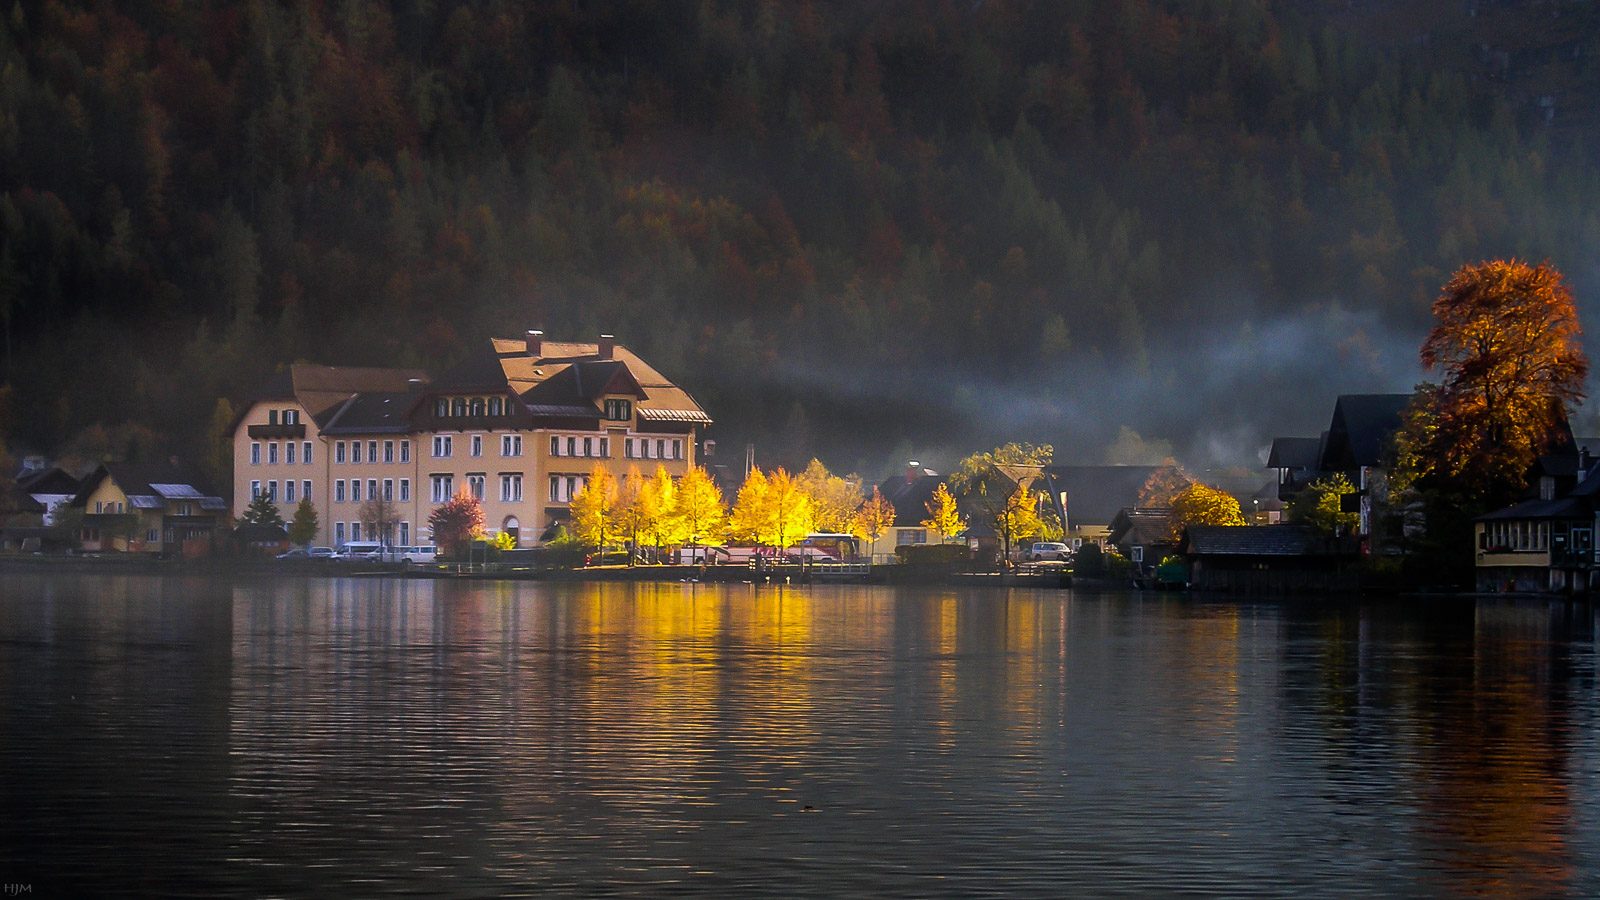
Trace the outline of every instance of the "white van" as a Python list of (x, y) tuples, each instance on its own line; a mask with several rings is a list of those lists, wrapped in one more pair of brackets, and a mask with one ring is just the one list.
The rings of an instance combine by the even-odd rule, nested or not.
[(398, 546), (385, 548), (382, 555), (383, 561), (388, 562), (423, 563), (431, 563), (436, 561), (438, 549), (430, 545), (417, 545), (415, 546)]
[(381, 559), (384, 548), (380, 542), (358, 541), (352, 541), (339, 546), (334, 558), (341, 560), (362, 560), (375, 561)]

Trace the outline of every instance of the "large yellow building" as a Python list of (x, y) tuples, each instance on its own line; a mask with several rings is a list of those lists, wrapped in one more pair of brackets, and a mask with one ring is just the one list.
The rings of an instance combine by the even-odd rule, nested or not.
[(379, 540), (398, 545), (430, 543), (427, 522), (430, 512), (464, 487), (481, 500), (489, 533), (510, 533), (523, 547), (548, 540), (568, 515), (568, 503), (598, 463), (620, 478), (633, 465), (649, 476), (661, 465), (677, 478), (695, 462), (698, 429), (712, 421), (691, 397), (608, 335), (593, 344), (549, 342), (536, 330), (520, 340), (496, 340), (435, 379), (420, 370), (295, 365), (266, 385), (240, 415), (233, 430), (235, 514), (240, 516), (257, 493), (274, 497), (286, 522), (301, 499), (309, 496), (319, 515), (318, 543), (336, 545), (350, 541)]

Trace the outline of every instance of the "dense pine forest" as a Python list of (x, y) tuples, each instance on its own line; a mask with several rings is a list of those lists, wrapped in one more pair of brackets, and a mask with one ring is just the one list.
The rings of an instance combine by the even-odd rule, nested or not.
[(139, 2), (16, 2), (0, 16), (0, 314), (9, 442), (48, 453), (155, 455), (204, 447), (223, 410), (287, 361), (444, 367), (481, 338), (541, 327), (553, 338), (590, 340), (608, 330), (694, 393), (719, 423), (710, 435), (732, 446), (757, 441), (764, 462), (801, 463), (812, 454), (875, 477), (892, 452), (988, 446), (1007, 438), (1056, 443), (1058, 460), (1099, 461), (1121, 425), (1217, 460), (1285, 429), (1315, 434), (1336, 390), (1403, 390), (1418, 377), (1414, 354), (1439, 287), (1461, 263), (1498, 255), (1552, 261), (1586, 303), (1600, 287), (1600, 10), (1580, 2), (1266, 2), (1262, 0), (1050, 0), (1046, 2), (487, 2), (330, 0)]

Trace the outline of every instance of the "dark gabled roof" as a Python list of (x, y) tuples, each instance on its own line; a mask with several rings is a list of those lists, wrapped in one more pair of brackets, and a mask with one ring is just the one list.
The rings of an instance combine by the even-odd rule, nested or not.
[(1550, 500), (1530, 500), (1478, 517), (1474, 521), (1560, 519), (1576, 519), (1587, 520), (1592, 517), (1589, 504), (1582, 497), (1568, 497)]
[(1044, 466), (1043, 471), (1053, 502), (1060, 503), (1065, 492), (1065, 527), (1072, 528), (1086, 525), (1107, 526), (1124, 507), (1134, 506), (1144, 485), (1154, 473), (1168, 467), (1162, 466)]
[(166, 499), (194, 499), (202, 510), (212, 511), (226, 508), (227, 504), (198, 470), (180, 460), (156, 463), (106, 462), (82, 481), (70, 505), (82, 506), (103, 480), (109, 477), (137, 508), (160, 508)]
[(507, 379), (499, 358), (490, 346), (468, 354), (429, 385), (430, 392), (459, 391), (504, 391), (507, 386)]
[(1191, 526), (1186, 529), (1179, 550), (1190, 556), (1278, 557), (1350, 555), (1340, 542), (1324, 537), (1310, 527), (1287, 525), (1246, 526)]
[(1338, 396), (1318, 468), (1324, 471), (1334, 472), (1381, 465), (1391, 437), (1400, 426), (1403, 412), (1412, 400), (1412, 394), (1352, 394)]
[(1273, 440), (1266, 467), (1276, 469), (1314, 469), (1318, 464), (1318, 457), (1321, 444), (1321, 437), (1278, 437)]
[(931, 500), (939, 485), (944, 484), (946, 478), (923, 468), (910, 482), (902, 475), (889, 478), (879, 484), (878, 491), (895, 509), (895, 527), (917, 527), (922, 520), (928, 518), (926, 504)]
[(56, 466), (50, 468), (31, 471), (19, 476), (16, 480), (17, 485), (30, 494), (75, 494), (79, 485), (78, 480)]
[(1169, 508), (1130, 508), (1120, 511), (1110, 524), (1110, 531), (1106, 538), (1112, 543), (1119, 545), (1124, 543), (1148, 546), (1161, 543), (1170, 543)]
[(320, 426), (323, 434), (338, 434), (401, 433), (410, 430), (409, 414), (419, 395), (408, 391), (397, 393), (365, 393), (356, 395), (333, 409)]

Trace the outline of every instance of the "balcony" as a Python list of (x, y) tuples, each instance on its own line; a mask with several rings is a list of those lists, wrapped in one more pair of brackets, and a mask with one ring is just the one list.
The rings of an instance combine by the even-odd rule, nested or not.
[(250, 439), (301, 439), (305, 437), (307, 427), (302, 422), (292, 424), (261, 424), (248, 426), (247, 432)]

